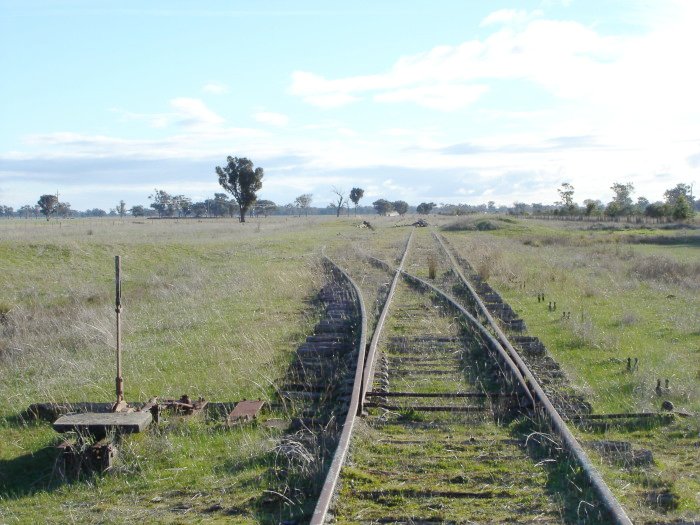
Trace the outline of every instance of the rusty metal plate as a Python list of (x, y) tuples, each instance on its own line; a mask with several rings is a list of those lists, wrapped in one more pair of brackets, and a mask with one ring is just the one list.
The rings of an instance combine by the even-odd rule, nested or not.
[(257, 401), (251, 400), (243, 400), (238, 403), (228, 417), (227, 421), (229, 425), (242, 423), (251, 421), (256, 418), (266, 402), (258, 400)]

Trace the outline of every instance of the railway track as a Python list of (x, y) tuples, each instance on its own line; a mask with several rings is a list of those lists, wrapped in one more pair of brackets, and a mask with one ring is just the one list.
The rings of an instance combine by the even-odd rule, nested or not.
[[(334, 521), (340, 523), (562, 523), (574, 521), (609, 523), (631, 523), (569, 430), (558, 411), (569, 406), (558, 398), (555, 404), (510, 341), (503, 322), (497, 322), (447, 246), (437, 237), (422, 236), (414, 240), (410, 235), (398, 266), (366, 255), (364, 264), (383, 270), (391, 281), (369, 345), (363, 332), (358, 362), (348, 411), (335, 454), (310, 523), (319, 524)], [(426, 255), (440, 253), (440, 277), (430, 282), (412, 271), (426, 266)], [(359, 299), (363, 296), (351, 276), (366, 271), (359, 267), (346, 270)], [(456, 300), (449, 291), (460, 286), (463, 296)]]

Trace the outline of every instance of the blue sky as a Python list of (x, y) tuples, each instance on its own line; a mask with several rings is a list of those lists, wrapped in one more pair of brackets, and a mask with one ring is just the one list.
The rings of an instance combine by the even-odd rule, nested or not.
[(656, 201), (668, 187), (700, 180), (700, 75), (695, 54), (700, 47), (700, 3), (691, 1), (543, 0), (524, 2), (428, 1), (364, 2), (189, 2), (83, 1), (49, 2), (0, 0), (0, 203), (17, 207), (56, 191), (76, 209), (113, 207), (120, 198), (129, 204), (147, 204), (154, 187), (203, 199), (220, 190), (214, 170), (228, 155), (248, 157), (266, 172), (261, 196), (283, 204), (302, 193), (314, 193), (314, 205), (325, 206), (332, 198), (331, 188), (364, 187), (366, 204), (380, 197), (418, 202), (556, 202), (556, 188), (565, 181), (574, 185), (578, 202), (586, 198), (610, 199), (612, 182), (634, 182), (638, 194)]

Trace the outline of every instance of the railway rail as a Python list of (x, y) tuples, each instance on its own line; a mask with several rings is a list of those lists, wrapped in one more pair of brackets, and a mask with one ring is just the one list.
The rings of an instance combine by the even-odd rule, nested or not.
[[(347, 414), (311, 523), (319, 525), (333, 519), (340, 523), (540, 522), (555, 523), (565, 521), (566, 505), (560, 493), (548, 486), (547, 469), (563, 461), (580, 472), (587, 487), (581, 490), (577, 512), (585, 512), (605, 523), (630, 524), (630, 520), (582, 449), (542, 386), (490, 312), (444, 241), (436, 234), (428, 250), (441, 252), (446, 271), (468, 294), (469, 309), (446, 290), (456, 282), (433, 283), (406, 270), (408, 263), (422, 264), (410, 234), (397, 267), (366, 254), (365, 260), (393, 276), (371, 339), (367, 333), (367, 312), (361, 304), (362, 319), (353, 387)], [(362, 292), (351, 276), (352, 271), (343, 269), (328, 259), (354, 288), (358, 302), (363, 303)], [(514, 427), (528, 428), (526, 434), (514, 432)], [(565, 454), (553, 451), (561, 446)]]

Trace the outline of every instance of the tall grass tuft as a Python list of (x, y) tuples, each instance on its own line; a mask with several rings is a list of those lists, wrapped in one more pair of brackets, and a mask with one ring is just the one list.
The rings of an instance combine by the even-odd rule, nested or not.
[(428, 270), (429, 278), (433, 281), (436, 277), (437, 265), (437, 261), (435, 257), (436, 256), (431, 255), (428, 259)]
[(668, 284), (678, 284), (696, 289), (700, 289), (700, 262), (687, 263), (675, 261), (667, 257), (660, 255), (648, 255), (635, 258), (630, 271), (636, 277), (641, 280), (651, 280)]

